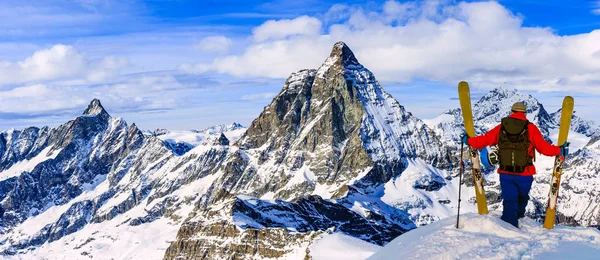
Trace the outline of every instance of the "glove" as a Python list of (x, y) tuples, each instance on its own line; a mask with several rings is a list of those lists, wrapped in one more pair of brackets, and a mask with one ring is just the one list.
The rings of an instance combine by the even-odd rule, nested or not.
[(462, 142), (463, 143), (467, 145), (469, 145), (468, 142), (469, 137), (467, 133), (465, 132), (463, 132), (460, 137)]
[(569, 147), (568, 147), (570, 143), (569, 142), (565, 142), (564, 144), (560, 146), (560, 152), (559, 156), (567, 156), (569, 153)]
[(488, 168), (492, 167), (492, 164), (490, 162), (489, 157), (489, 153), (487, 148), (482, 148), (484, 149), (480, 150), (480, 160), (481, 164), (485, 167)]

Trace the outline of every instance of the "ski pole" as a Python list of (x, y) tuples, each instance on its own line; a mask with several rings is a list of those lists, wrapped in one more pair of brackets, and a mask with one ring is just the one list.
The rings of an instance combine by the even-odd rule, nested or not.
[(461, 195), (462, 179), (462, 175), (464, 170), (463, 157), (463, 151), (464, 145), (461, 141), (460, 156), (459, 160), (460, 162), (459, 182), (459, 190), (458, 205), (458, 209), (456, 226), (457, 230), (459, 227), (460, 207), (461, 199)]

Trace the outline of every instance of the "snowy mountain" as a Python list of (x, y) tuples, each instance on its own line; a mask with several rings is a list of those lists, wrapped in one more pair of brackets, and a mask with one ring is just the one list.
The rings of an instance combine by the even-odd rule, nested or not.
[[(440, 191), (444, 198), (430, 203), (446, 209), (446, 194), (452, 193), (454, 187), (446, 187), (452, 165), (445, 146), (423, 122), (408, 112), (381, 88), (371, 72), (360, 64), (348, 46), (341, 42), (335, 44), (331, 53), (320, 68), (313, 70), (302, 70), (292, 74), (286, 81), (282, 90), (254, 121), (237, 143), (219, 171), (215, 173), (218, 177), (209, 190), (200, 200), (198, 207), (182, 226), (177, 239), (166, 252), (166, 259), (195, 257), (201, 252), (209, 252), (209, 258), (239, 257), (246, 260), (261, 257), (288, 257), (298, 250), (304, 252), (315, 236), (331, 228), (376, 244), (383, 244), (403, 232), (436, 218), (419, 209), (424, 203), (418, 199), (411, 201), (402, 198), (414, 194), (396, 191), (406, 185), (417, 194), (427, 191)], [(402, 180), (396, 179), (404, 171), (412, 172), (413, 177)], [(224, 228), (231, 231), (218, 233), (213, 231)], [(254, 248), (251, 254), (246, 250), (250, 246)], [(256, 237), (270, 237), (266, 241)], [(422, 173), (423, 178), (413, 178)], [(406, 212), (413, 208), (418, 208), (413, 212)], [(217, 222), (213, 216), (221, 216)]]
[(196, 130), (192, 130), (192, 131), (197, 133), (201, 133), (205, 135), (213, 135), (223, 133), (225, 133), (227, 137), (233, 140), (232, 137), (236, 140), (245, 132), (247, 128), (240, 124), (235, 122), (231, 123), (233, 124), (226, 125), (224, 124), (212, 126), (204, 129)]
[[(25, 130), (2, 133), (2, 169), (0, 183), (0, 202), (5, 212), (0, 223), (0, 253), (6, 257), (27, 258), (77, 259), (86, 256), (106, 257), (112, 252), (119, 258), (136, 259), (148, 254), (153, 258), (161, 258), (170, 240), (174, 239), (181, 222), (193, 208), (192, 201), (199, 193), (203, 193), (212, 179), (206, 175), (226, 156), (229, 142), (222, 134), (212, 142), (199, 145), (183, 156), (176, 156), (167, 148), (162, 140), (152, 136), (145, 136), (134, 124), (130, 126), (121, 118), (112, 118), (104, 109), (98, 100), (93, 100), (82, 116), (55, 128), (29, 128)], [(149, 237), (154, 236), (153, 231), (161, 237), (148, 242)]]
[[(475, 130), (477, 134), (481, 134), (498, 125), (501, 119), (509, 115), (511, 106), (516, 102), (521, 101), (525, 103), (527, 107), (527, 116), (530, 121), (538, 126), (543, 135), (548, 136), (548, 132), (549, 128), (557, 126), (555, 118), (548, 114), (541, 103), (536, 99), (530, 95), (516, 90), (510, 90), (502, 88), (497, 88), (485, 94), (479, 101), (473, 103), (473, 118), (476, 123)], [(456, 149), (460, 146), (460, 135), (464, 130), (462, 114), (460, 107), (446, 111), (434, 119), (426, 120), (428, 124), (442, 139), (446, 143)]]
[(228, 125), (217, 125), (201, 130), (178, 130), (156, 129), (150, 134), (157, 137), (164, 142), (167, 148), (173, 151), (176, 155), (180, 156), (186, 153), (195, 147), (205, 142), (211, 142), (211, 139), (219, 138), (222, 132), (226, 138), (232, 142), (237, 141), (247, 128), (235, 122)]
[(546, 230), (537, 222), (527, 217), (519, 221), (520, 228), (518, 229), (500, 219), (501, 212), (490, 212), (490, 215), (465, 214), (461, 216), (461, 229), (456, 229), (456, 218), (445, 219), (409, 232), (395, 239), (367, 259), (372, 260), (411, 259), (596, 259), (600, 251), (600, 230), (589, 228), (557, 227), (553, 230)]
[[(228, 259), (304, 259), (325, 256), (324, 245), (341, 248), (352, 244), (355, 250), (339, 249), (366, 256), (405, 232), (454, 215), (458, 193), (457, 142), (462, 126), (460, 109), (451, 110), (436, 119), (424, 121), (411, 114), (380, 86), (373, 74), (360, 63), (346, 44), (338, 42), (320, 67), (291, 73), (280, 92), (247, 129), (238, 124), (188, 131), (155, 130), (143, 132), (119, 118), (112, 118), (97, 100), (93, 100), (82, 115), (56, 128), (32, 128), (0, 132), (0, 204), (6, 212), (0, 220), (0, 256), (11, 259), (78, 259), (83, 258), (114, 259)], [(574, 154), (568, 160), (559, 201), (559, 224), (598, 226), (600, 189), (597, 160), (600, 156), (599, 128), (593, 123), (574, 116), (570, 137)], [(539, 125), (548, 140), (556, 140), (557, 112), (549, 114), (535, 98), (517, 91), (496, 89), (474, 104), (478, 132), (486, 131), (506, 115), (504, 109), (516, 101), (527, 101), (529, 120)], [(541, 219), (549, 186), (549, 175), (537, 174), (527, 215)], [(486, 173), (488, 202), (492, 210), (501, 208), (497, 176), (490, 168)], [(461, 212), (475, 212), (474, 191), (466, 175)], [(539, 156), (536, 165), (541, 173), (550, 171), (552, 159)]]
[[(527, 116), (528, 120), (536, 125), (548, 140), (551, 131), (557, 129), (560, 121), (560, 114), (561, 110), (549, 113), (539, 101), (529, 94), (514, 89), (510, 90), (503, 88), (496, 88), (486, 94), (479, 100), (473, 104), (473, 116), (475, 123), (475, 129), (477, 134), (481, 134), (491, 129), (499, 124), (500, 120), (510, 114), (510, 107), (516, 102), (524, 102), (527, 107)], [(454, 108), (443, 113), (434, 119), (424, 120), (442, 139), (446, 144), (457, 149), (460, 144), (460, 135), (464, 130), (462, 115), (460, 108)], [(571, 123), (571, 133), (581, 134), (587, 137), (591, 137), (600, 134), (600, 127), (592, 121), (582, 119), (574, 113)]]

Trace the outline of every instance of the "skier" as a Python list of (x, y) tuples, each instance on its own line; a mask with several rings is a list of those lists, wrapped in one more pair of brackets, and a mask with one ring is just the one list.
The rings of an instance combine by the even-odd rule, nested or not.
[(476, 149), (483, 149), (488, 146), (498, 145), (499, 169), (501, 190), (501, 194), (503, 201), (503, 210), (501, 219), (509, 223), (518, 228), (518, 219), (524, 217), (526, 208), (529, 198), (529, 193), (533, 180), (533, 175), (537, 172), (533, 163), (535, 159), (535, 150), (544, 155), (549, 156), (568, 156), (568, 143), (566, 142), (561, 146), (556, 146), (545, 141), (539, 129), (533, 124), (528, 121), (526, 117), (526, 105), (522, 102), (516, 102), (511, 109), (511, 114), (507, 117), (502, 119), (500, 124), (488, 132), (480, 136), (472, 137), (468, 137), (465, 131), (461, 136), (461, 141), (466, 144)]

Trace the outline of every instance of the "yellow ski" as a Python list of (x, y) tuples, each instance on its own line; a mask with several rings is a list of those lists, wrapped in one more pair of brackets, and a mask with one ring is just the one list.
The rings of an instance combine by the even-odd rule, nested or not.
[[(483, 183), (484, 181), (480, 168), (479, 153), (476, 149), (469, 147), (469, 154), (471, 162), (477, 205), (479, 214), (488, 214), (488, 210)], [(464, 81), (461, 81), (458, 86), (458, 92), (466, 133), (471, 137), (475, 136), (475, 132), (472, 111), (470, 95), (470, 89), (468, 83)]]
[[(543, 227), (547, 229), (553, 229), (555, 224), (556, 206), (562, 172), (562, 168), (565, 158), (562, 156), (556, 156), (554, 166), (548, 202), (545, 219)], [(574, 105), (574, 101), (571, 96), (567, 96), (563, 100), (559, 133), (557, 146), (561, 146), (567, 141)]]

